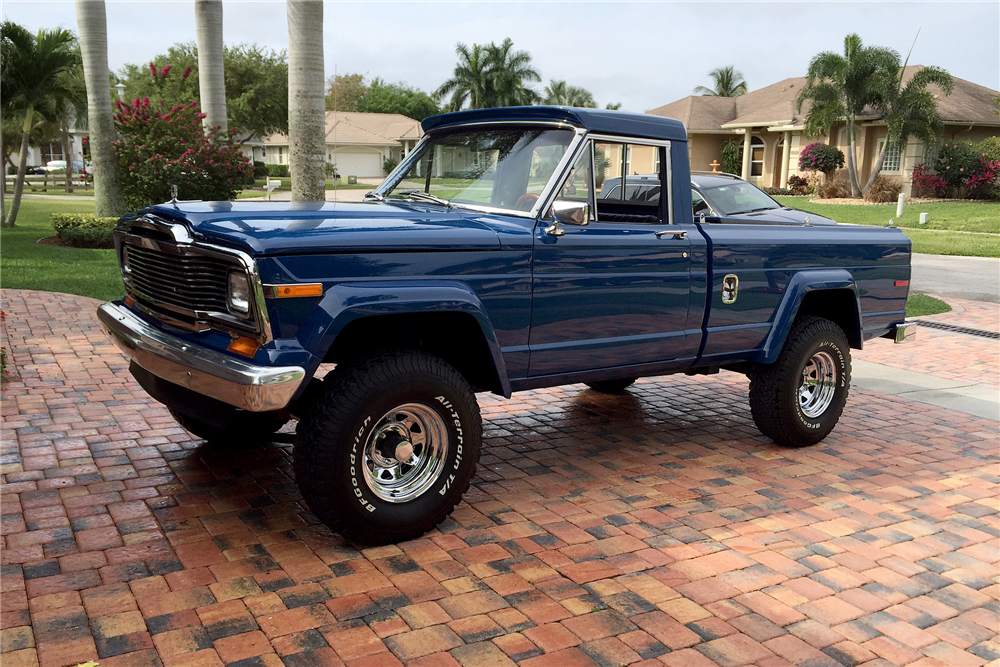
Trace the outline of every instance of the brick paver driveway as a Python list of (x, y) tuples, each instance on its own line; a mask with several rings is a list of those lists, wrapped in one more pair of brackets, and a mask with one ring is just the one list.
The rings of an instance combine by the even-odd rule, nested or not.
[[(45, 293), (6, 291), (7, 334), (18, 374), (3, 394), (2, 599), (2, 667), (62, 667), (96, 659), (102, 666), (279, 667), (430, 665), (712, 665), (980, 665), (1000, 659), (998, 423), (874, 392), (854, 391), (839, 428), (822, 444), (801, 450), (781, 449), (763, 439), (750, 422), (744, 377), (726, 373), (705, 379), (676, 376), (639, 382), (629, 393), (609, 398), (577, 386), (519, 394), (509, 401), (481, 395), (487, 437), (479, 475), (464, 502), (438, 530), (410, 543), (360, 550), (324, 528), (303, 506), (291, 476), (291, 445), (279, 444), (233, 453), (194, 440), (132, 382), (122, 358), (97, 328), (93, 300)], [(984, 360), (995, 374), (996, 341), (935, 331), (921, 345)], [(891, 346), (880, 340), (864, 353), (891, 357)]]

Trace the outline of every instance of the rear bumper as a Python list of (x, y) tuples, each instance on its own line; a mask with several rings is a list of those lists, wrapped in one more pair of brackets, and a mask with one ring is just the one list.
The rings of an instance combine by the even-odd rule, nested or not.
[(152, 326), (119, 304), (108, 302), (98, 307), (98, 316), (114, 342), (132, 362), (159, 378), (244, 410), (258, 412), (277, 410), (286, 407), (305, 377), (305, 369), (297, 366), (267, 367), (257, 366), (210, 349), (190, 343)]
[(918, 323), (914, 320), (907, 320), (902, 323), (893, 325), (886, 337), (891, 339), (896, 343), (910, 342), (916, 339), (916, 334)]

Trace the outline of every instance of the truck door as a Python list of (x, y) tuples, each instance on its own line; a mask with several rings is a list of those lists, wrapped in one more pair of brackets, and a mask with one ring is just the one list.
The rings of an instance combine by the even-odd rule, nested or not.
[(585, 226), (562, 224), (553, 229), (551, 215), (536, 224), (534, 241), (532, 310), (529, 343), (529, 375), (533, 377), (614, 367), (693, 360), (700, 343), (700, 320), (689, 330), (691, 274), (691, 234), (697, 233), (693, 225), (673, 225), (669, 211), (669, 143), (607, 140), (589, 140), (556, 198), (591, 203), (591, 221)]

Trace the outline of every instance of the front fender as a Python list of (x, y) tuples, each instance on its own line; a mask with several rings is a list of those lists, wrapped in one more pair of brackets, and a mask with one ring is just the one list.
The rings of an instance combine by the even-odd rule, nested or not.
[(468, 285), (455, 281), (417, 281), (401, 282), (373, 281), (338, 284), (328, 289), (300, 330), (299, 337), (302, 346), (314, 354), (318, 365), (326, 355), (337, 336), (353, 321), (367, 317), (387, 315), (440, 312), (453, 312), (466, 313), (475, 318), (483, 335), (504, 396), (509, 398), (511, 394), (510, 383), (495, 331), (480, 299)]
[(823, 290), (850, 290), (854, 296), (856, 311), (857, 331), (846, 331), (849, 340), (861, 340), (861, 312), (856, 283), (850, 272), (845, 269), (804, 270), (794, 275), (786, 288), (784, 297), (776, 310), (772, 326), (762, 348), (753, 361), (766, 364), (773, 363), (781, 352), (788, 334), (794, 322), (805, 296), (811, 292)]

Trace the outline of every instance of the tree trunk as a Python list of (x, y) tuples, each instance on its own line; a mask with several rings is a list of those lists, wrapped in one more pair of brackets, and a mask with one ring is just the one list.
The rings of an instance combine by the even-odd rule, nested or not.
[(847, 155), (849, 179), (853, 198), (859, 198), (863, 195), (860, 188), (856, 162), (856, 150), (853, 118), (848, 118), (847, 124), (848, 146), (848, 157)]
[(5, 148), (0, 148), (0, 227), (6, 226), (6, 220), (7, 216), (6, 207), (6, 182), (8, 155)]
[(68, 115), (64, 115), (62, 121), (63, 139), (63, 149), (64, 157), (67, 163), (65, 177), (65, 186), (67, 194), (73, 192), (72, 174), (73, 170), (72, 163), (72, 143), (70, 137), (68, 128), (69, 120)]
[(26, 173), (26, 167), (29, 148), (29, 137), (33, 119), (33, 105), (29, 104), (25, 111), (25, 117), (22, 130), (22, 137), (18, 165), (18, 171), (14, 186), (14, 191), (10, 211), (5, 221), (5, 226), (12, 227), (15, 225), (21, 199)]
[(76, 0), (75, 4), (88, 102), (88, 119), (92, 170), (94, 177), (95, 213), (96, 217), (113, 217), (125, 214), (128, 210), (124, 201), (122, 182), (117, 156), (112, 145), (116, 138), (111, 98), (107, 56), (107, 24), (104, 0)]
[(221, 134), (228, 133), (224, 71), (223, 20), (223, 8), (221, 0), (196, 0), (195, 7), (198, 60), (198, 69), (201, 109), (206, 115), (203, 121), (206, 131), (218, 127)]
[(319, 0), (288, 0), (287, 7), (289, 38), (288, 62), (289, 66), (289, 162), (293, 201), (325, 201), (325, 117), (323, 39), (323, 3)]
[(875, 163), (874, 163), (871, 175), (863, 189), (863, 194), (869, 190), (877, 176), (879, 175), (882, 168), (888, 147), (888, 141), (883, 145), (883, 149), (878, 156)]

